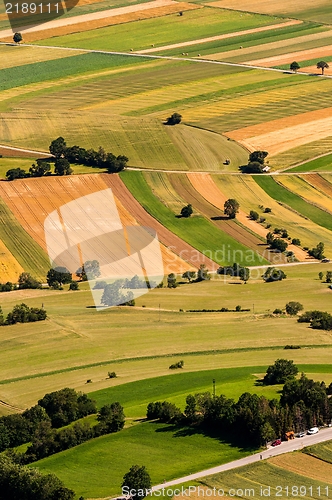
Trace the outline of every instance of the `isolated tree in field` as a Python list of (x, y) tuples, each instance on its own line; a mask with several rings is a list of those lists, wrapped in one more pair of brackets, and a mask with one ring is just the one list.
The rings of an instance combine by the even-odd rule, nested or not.
[(188, 270), (182, 274), (182, 278), (187, 279), (190, 284), (196, 277), (196, 272), (194, 271), (190, 271)]
[(13, 41), (16, 43), (20, 43), (23, 39), (22, 35), (20, 34), (22, 33), (17, 32), (15, 33), (14, 33), (13, 37)]
[(208, 273), (208, 269), (206, 268), (205, 264), (201, 264), (198, 270), (197, 275), (197, 281), (199, 282), (205, 280), (210, 280), (211, 277), (210, 276)]
[(300, 68), (300, 66), (297, 61), (293, 61), (290, 65), (290, 70), (295, 72), (296, 73)]
[(138, 500), (143, 498), (147, 495), (148, 491), (151, 487), (151, 479), (149, 474), (145, 467), (146, 466), (134, 465), (130, 468), (129, 472), (124, 475), (122, 485), (122, 493), (125, 495), (130, 494), (131, 500)]
[(331, 283), (332, 281), (332, 271), (327, 271), (326, 274), (326, 283)]
[(176, 280), (177, 278), (175, 273), (169, 273), (167, 277), (167, 287), (170, 288), (176, 288), (177, 286)]
[(65, 158), (57, 158), (54, 165), (55, 165), (54, 172), (55, 174), (60, 176), (67, 175), (71, 175), (73, 172), (73, 170), (71, 169), (69, 161)]
[(268, 152), (260, 150), (256, 150), (249, 154), (249, 162), (258, 162), (262, 165), (264, 165), (265, 159), (268, 155)]
[(237, 200), (233, 199), (228, 199), (224, 204), (224, 212), (230, 219), (234, 219), (235, 218), (237, 213), (239, 210), (239, 204)]
[(319, 272), (319, 274), (318, 275), (320, 280), (322, 280), (324, 275), (323, 272)]
[(285, 307), (286, 311), (287, 314), (293, 316), (297, 315), (299, 311), (303, 310), (303, 305), (300, 303), (295, 301), (291, 301), (287, 303)]
[(254, 211), (255, 210), (250, 210), (249, 216), (251, 220), (257, 221), (259, 219), (259, 215), (258, 212)]
[(178, 113), (174, 112), (171, 116), (167, 118), (166, 124), (169, 125), (175, 125), (180, 123), (182, 119), (182, 115)]
[(189, 204), (185, 206), (181, 209), (181, 216), (185, 218), (189, 218), (192, 214), (193, 213), (193, 209), (191, 204)]
[(317, 66), (316, 64), (317, 69), (321, 69), (322, 75), (324, 75), (324, 70), (329, 68), (329, 66), (327, 62), (323, 61), (321, 61), (317, 62)]
[(298, 372), (298, 368), (294, 364), (292, 360), (281, 359), (277, 359), (274, 364), (269, 366), (263, 380), (264, 385), (282, 384), (296, 376)]
[(52, 141), (49, 147), (49, 150), (51, 154), (57, 158), (63, 158), (66, 152), (66, 143), (63, 137), (62, 138), (61, 136), (56, 139)]

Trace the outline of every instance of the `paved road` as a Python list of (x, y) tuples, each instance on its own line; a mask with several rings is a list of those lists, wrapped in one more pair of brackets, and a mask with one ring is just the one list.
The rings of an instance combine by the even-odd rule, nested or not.
[(272, 447), (262, 452), (225, 464), (205, 470), (154, 486), (152, 489), (154, 491), (173, 486), (205, 477), (209, 475), (215, 474), (260, 461), (262, 455), (262, 459), (266, 459), (277, 455), (302, 449), (303, 447), (322, 442), (327, 441), (332, 439), (332, 428), (325, 428), (315, 435), (307, 435), (303, 438), (295, 438), (293, 441), (283, 442), (280, 446)]

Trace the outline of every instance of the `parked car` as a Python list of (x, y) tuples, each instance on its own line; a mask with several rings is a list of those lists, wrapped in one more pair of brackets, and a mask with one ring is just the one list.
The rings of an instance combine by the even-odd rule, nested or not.
[(311, 435), (314, 434), (315, 434), (319, 432), (319, 428), (317, 427), (312, 427), (314, 428), (310, 428), (307, 433)]
[(281, 445), (281, 441), (282, 440), (278, 439), (276, 440), (273, 442), (272, 443), (273, 448), (274, 447), (278, 445)]
[(302, 431), (303, 432), (299, 432), (296, 436), (296, 437), (301, 438), (303, 438), (306, 434), (306, 432)]

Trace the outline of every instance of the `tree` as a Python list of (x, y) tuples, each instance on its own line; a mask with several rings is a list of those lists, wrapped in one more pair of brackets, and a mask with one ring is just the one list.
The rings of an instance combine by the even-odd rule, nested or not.
[(208, 274), (208, 270), (205, 265), (206, 264), (201, 264), (197, 273), (197, 281), (199, 282), (205, 280), (210, 280), (210, 275)]
[(281, 359), (277, 359), (274, 364), (269, 366), (264, 377), (263, 382), (266, 385), (283, 384), (288, 380), (294, 378), (298, 372), (298, 368), (294, 364), (292, 360)]
[(308, 254), (316, 259), (320, 260), (324, 258), (324, 248), (325, 246), (323, 242), (319, 242), (316, 247), (312, 248), (313, 249), (308, 250)]
[(42, 159), (36, 159), (36, 164), (32, 164), (32, 165), (29, 170), (31, 177), (41, 177), (50, 172), (51, 168), (51, 164)]
[(276, 238), (274, 239), (273, 239), (270, 245), (272, 249), (274, 249), (278, 251), (279, 252), (283, 252), (287, 249), (288, 245), (288, 243), (282, 239), (280, 238)]
[(79, 286), (77, 282), (75, 281), (71, 281), (70, 283), (69, 290), (71, 290), (75, 291), (79, 290)]
[(292, 244), (297, 246), (301, 246), (301, 243), (300, 239), (296, 238), (293, 238), (291, 242), (292, 242)]
[(19, 275), (18, 283), (19, 287), (19, 289), (38, 289), (42, 287), (41, 282), (36, 279), (37, 278), (32, 277), (30, 273), (26, 272), (24, 272)]
[(298, 62), (294, 61), (290, 64), (290, 70), (295, 72), (296, 73), (300, 68), (300, 64), (299, 66)]
[(180, 123), (182, 119), (182, 115), (179, 115), (181, 114), (174, 112), (171, 116), (167, 118), (166, 124), (169, 125), (175, 125)]
[(324, 70), (329, 68), (329, 66), (327, 62), (323, 61), (321, 61), (317, 62), (317, 66), (316, 64), (317, 69), (321, 69), (322, 75), (324, 75)]
[(185, 206), (181, 209), (181, 216), (185, 218), (189, 218), (192, 214), (193, 213), (193, 209), (191, 204), (189, 204)]
[(13, 181), (11, 180), (26, 178), (27, 176), (27, 175), (26, 171), (20, 168), (16, 168), (12, 169), (9, 169), (6, 173), (6, 179), (9, 181)]
[(233, 199), (229, 199), (225, 201), (224, 206), (224, 212), (230, 219), (234, 219), (236, 216), (236, 214), (239, 210), (239, 204), (237, 200)]
[(146, 497), (148, 493), (151, 488), (151, 479), (149, 474), (145, 467), (146, 466), (134, 465), (130, 468), (129, 472), (124, 475), (122, 485), (122, 495), (129, 495), (132, 500), (140, 499)]
[(4, 325), (5, 323), (3, 312), (1, 305), (0, 307), (0, 326)]
[(61, 158), (56, 158), (55, 163), (54, 173), (57, 175), (61, 176), (66, 175), (71, 175), (73, 172), (73, 170), (71, 169), (69, 161), (65, 158), (63, 158), (59, 157)]
[(23, 39), (22, 35), (20, 34), (22, 33), (17, 32), (15, 33), (14, 33), (13, 37), (13, 41), (16, 43), (20, 43)]
[(323, 272), (319, 272), (319, 274), (318, 275), (320, 280), (324, 279), (323, 278)]
[(239, 276), (241, 280), (245, 282), (249, 280), (250, 276), (250, 270), (249, 268), (241, 267), (239, 270)]
[(56, 158), (62, 158), (65, 156), (66, 150), (66, 143), (63, 137), (62, 138), (61, 136), (56, 139), (52, 141), (49, 147), (49, 150), (52, 155)]
[(47, 274), (46, 279), (47, 282), (50, 287), (54, 286), (54, 283), (58, 283), (60, 286), (63, 284), (71, 283), (72, 279), (72, 275), (67, 268), (63, 267), (57, 267), (49, 270)]
[(91, 260), (93, 261), (88, 261), (84, 262), (84, 271), (87, 277), (87, 279), (92, 280), (99, 277), (101, 275), (99, 262), (96, 260)]
[(111, 404), (103, 406), (100, 410), (97, 416), (97, 419), (100, 423), (102, 428), (104, 428), (105, 433), (110, 433), (117, 432), (123, 429), (125, 422), (125, 417), (123, 409), (119, 402), (115, 402)]
[(114, 283), (106, 285), (101, 299), (101, 303), (107, 306), (124, 305), (132, 305), (131, 301), (133, 301), (134, 297), (133, 293), (130, 291), (124, 294), (123, 285), (125, 280), (116, 280)]
[(249, 216), (251, 220), (257, 221), (259, 219), (259, 215), (258, 212), (254, 211), (255, 210), (250, 210)]
[(265, 282), (270, 282), (281, 281), (281, 280), (286, 278), (287, 277), (285, 273), (281, 270), (273, 267), (268, 267), (262, 277)]
[(303, 310), (303, 305), (300, 303), (295, 301), (291, 301), (287, 303), (285, 307), (286, 311), (287, 314), (293, 316), (297, 315), (299, 311)]
[(196, 277), (196, 272), (194, 271), (190, 271), (188, 270), (182, 274), (182, 278), (187, 279), (190, 284)]
[(331, 283), (332, 281), (332, 271), (327, 271), (326, 274), (326, 283)]

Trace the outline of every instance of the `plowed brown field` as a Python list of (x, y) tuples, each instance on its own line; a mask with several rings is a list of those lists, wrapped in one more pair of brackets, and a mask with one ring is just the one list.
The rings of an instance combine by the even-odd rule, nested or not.
[[(103, 177), (97, 174), (87, 175), (65, 177), (52, 177), (45, 179), (39, 179), (19, 180), (12, 182), (4, 182), (0, 183), (0, 195), (8, 205), (24, 228), (42, 248), (46, 249), (46, 245), (44, 231), (44, 221), (48, 214), (57, 209), (64, 204), (70, 201), (86, 195), (106, 189), (110, 187), (105, 180), (108, 176)], [(163, 245), (161, 247), (164, 265), (165, 273), (175, 272), (182, 273), (186, 270), (196, 268), (198, 264), (190, 265)], [(125, 208), (119, 200), (116, 200), (121, 220), (126, 225), (137, 225), (138, 223), (134, 218)]]
[(222, 209), (218, 209), (201, 195), (190, 182), (191, 174), (169, 174), (170, 179), (173, 186), (182, 198), (193, 205), (197, 211), (209, 219), (220, 229), (240, 243), (262, 255), (268, 259), (262, 240), (238, 224), (237, 224), (235, 220), (224, 219), (224, 214)]

